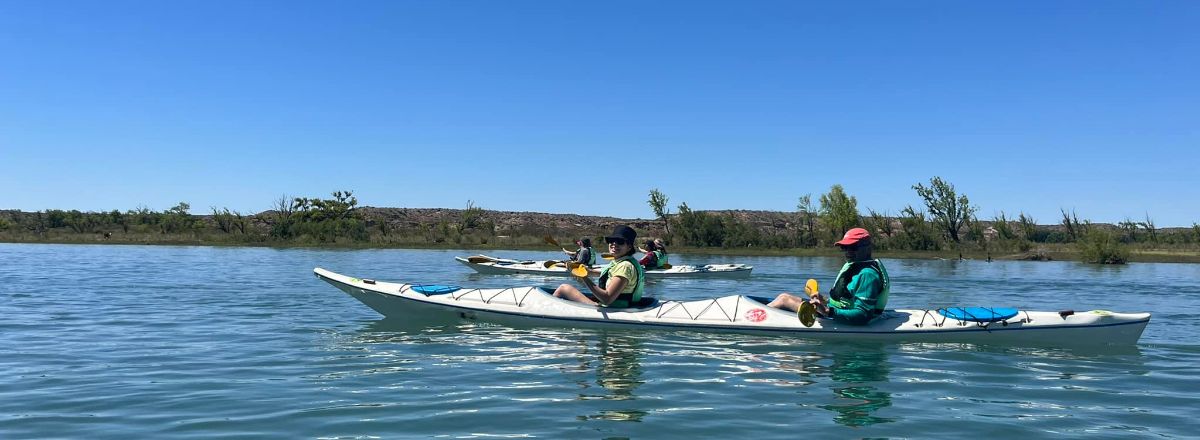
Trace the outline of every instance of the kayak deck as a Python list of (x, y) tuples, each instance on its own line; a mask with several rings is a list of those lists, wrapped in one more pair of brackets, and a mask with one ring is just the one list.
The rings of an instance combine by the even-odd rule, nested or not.
[(783, 334), (823, 339), (952, 342), (974, 342), (1063, 346), (1135, 344), (1150, 319), (1149, 313), (1120, 313), (1093, 311), (1079, 313), (1022, 311), (1011, 317), (989, 322), (962, 320), (941, 314), (936, 310), (889, 310), (868, 325), (854, 326), (822, 318), (811, 327), (804, 327), (794, 313), (766, 306), (767, 298), (734, 294), (716, 298), (686, 301), (666, 300), (654, 301), (647, 308), (619, 309), (592, 306), (555, 298), (546, 289), (536, 286), (484, 289), (385, 282), (355, 278), (316, 268), (314, 274), (389, 318), (427, 318), (435, 314), (454, 319), (476, 319), (508, 324), (604, 327), (670, 328), (742, 333)]

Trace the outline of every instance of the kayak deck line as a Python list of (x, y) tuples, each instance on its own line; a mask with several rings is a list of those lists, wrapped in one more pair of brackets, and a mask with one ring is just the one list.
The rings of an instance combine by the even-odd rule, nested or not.
[(418, 288), (427, 284), (378, 282), (349, 277), (318, 268), (314, 274), (384, 315), (426, 318), (442, 312), (444, 316), (526, 324), (654, 328), (792, 335), (817, 338), (861, 338), (887, 340), (909, 339), (938, 342), (989, 342), (1074, 345), (1135, 343), (1151, 319), (1148, 313), (1131, 314), (1102, 311), (1074, 313), (1022, 311), (1013, 318), (988, 322), (965, 321), (938, 314), (937, 310), (889, 310), (866, 326), (851, 326), (824, 319), (811, 328), (802, 327), (794, 313), (767, 307), (764, 298), (739, 294), (691, 301), (657, 300), (645, 307), (633, 309), (597, 307), (556, 298), (546, 288), (535, 286), (496, 288), (464, 288), (442, 293), (423, 293)]

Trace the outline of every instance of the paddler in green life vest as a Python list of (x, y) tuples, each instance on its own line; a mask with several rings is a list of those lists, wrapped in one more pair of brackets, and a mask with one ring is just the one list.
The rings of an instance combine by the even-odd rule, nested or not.
[(592, 250), (591, 239), (587, 237), (584, 237), (579, 239), (575, 242), (579, 247), (577, 251), (569, 251), (564, 248), (562, 250), (564, 253), (570, 256), (571, 260), (583, 264), (589, 269), (596, 265), (596, 256), (594, 251)]
[(645, 270), (662, 269), (666, 268), (668, 263), (665, 249), (657, 245), (662, 241), (654, 240), (646, 240), (641, 248), (637, 250), (646, 254), (643, 257), (639, 262)]
[[(890, 285), (890, 281), (886, 270), (880, 261), (872, 258), (872, 247), (869, 232), (862, 228), (853, 228), (846, 232), (842, 240), (835, 243), (845, 252), (846, 262), (840, 270), (833, 287), (829, 292), (829, 298), (819, 295), (807, 300), (814, 305), (818, 313), (827, 318), (854, 325), (865, 325), (885, 311)], [(784, 292), (780, 294), (769, 306), (794, 311), (807, 299)]]
[(587, 304), (618, 308), (630, 307), (638, 302), (643, 295), (645, 274), (643, 268), (633, 256), (636, 250), (636, 230), (626, 225), (621, 225), (616, 227), (611, 235), (605, 237), (609, 253), (614, 255), (613, 261), (601, 272), (598, 283), (594, 282), (588, 277), (575, 277), (578, 281), (582, 282), (594, 299), (586, 295), (573, 285), (563, 283), (552, 293), (556, 297)]
[(646, 254), (640, 261), (644, 268), (649, 269), (665, 269), (670, 267), (665, 243), (661, 238), (657, 238), (651, 241), (647, 241), (644, 246), (640, 251)]

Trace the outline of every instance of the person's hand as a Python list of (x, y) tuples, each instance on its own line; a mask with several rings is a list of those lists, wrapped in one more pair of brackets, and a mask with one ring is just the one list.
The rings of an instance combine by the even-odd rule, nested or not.
[(816, 295), (808, 301), (813, 304), (817, 311), (823, 316), (829, 315), (830, 309), (826, 303), (825, 298), (821, 295)]

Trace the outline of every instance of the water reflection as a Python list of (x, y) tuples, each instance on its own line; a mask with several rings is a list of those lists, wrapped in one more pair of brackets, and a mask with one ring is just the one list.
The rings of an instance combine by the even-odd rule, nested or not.
[(877, 385), (888, 381), (890, 370), (887, 356), (882, 347), (853, 347), (849, 349), (835, 351), (830, 354), (831, 362), (828, 373), (833, 382), (832, 389), (838, 400), (834, 403), (820, 407), (835, 412), (834, 421), (839, 424), (854, 427), (861, 427), (881, 423), (893, 422), (895, 419), (876, 416), (874, 412), (892, 405), (891, 393), (878, 389)]
[(582, 340), (583, 350), (580, 356), (582, 370), (594, 370), (596, 374), (594, 384), (599, 386), (598, 393), (588, 391), (594, 388), (591, 381), (580, 381), (579, 385), (584, 391), (577, 396), (581, 400), (601, 400), (619, 402), (623, 408), (605, 409), (596, 414), (577, 416), (581, 420), (642, 421), (648, 412), (633, 407), (636, 399), (634, 392), (636, 388), (644, 383), (641, 359), (643, 350), (641, 340), (635, 337), (619, 334), (603, 332), (594, 335), (596, 343), (594, 348), (587, 345), (592, 335)]

